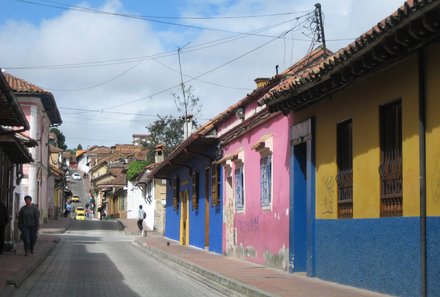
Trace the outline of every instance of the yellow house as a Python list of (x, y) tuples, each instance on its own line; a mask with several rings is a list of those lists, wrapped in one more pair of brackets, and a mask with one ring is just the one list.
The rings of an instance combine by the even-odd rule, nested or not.
[(271, 111), (294, 112), (294, 123), (291, 128), (291, 164), (292, 180), (290, 229), (291, 235), (290, 254), (293, 265), (302, 261), (309, 276), (398, 296), (437, 296), (440, 291), (440, 102), (440, 48), (439, 39), (440, 1), (410, 1), (346, 47), (338, 51), (319, 66), (287, 79), (259, 102), (269, 106)]

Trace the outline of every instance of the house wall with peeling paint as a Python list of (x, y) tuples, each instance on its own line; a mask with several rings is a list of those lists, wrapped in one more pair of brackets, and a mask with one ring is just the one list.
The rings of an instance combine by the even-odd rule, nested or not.
[[(291, 123), (291, 117), (280, 114), (270, 118), (222, 145), (224, 158), (223, 167), (223, 197), (224, 201), (223, 236), (224, 254), (260, 264), (284, 270), (288, 269), (289, 231), (289, 127)], [(261, 206), (260, 171), (260, 160), (262, 156), (261, 148), (272, 155), (271, 200), (270, 206)], [(235, 196), (235, 169), (239, 166), (243, 166), (244, 174), (244, 209), (236, 209)], [(249, 114), (257, 113), (261, 110), (256, 110), (254, 104), (250, 108), (255, 110)], [(224, 124), (223, 129), (228, 130), (228, 126)], [(236, 121), (228, 120), (236, 126)], [(219, 134), (223, 134), (220, 129)]]

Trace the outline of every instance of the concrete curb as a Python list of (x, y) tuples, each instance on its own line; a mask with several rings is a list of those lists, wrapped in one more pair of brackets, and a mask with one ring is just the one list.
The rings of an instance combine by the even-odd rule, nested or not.
[(247, 296), (256, 297), (276, 297), (273, 294), (260, 289), (250, 285), (245, 284), (241, 282), (218, 274), (218, 273), (205, 268), (203, 268), (194, 264), (173, 256), (164, 252), (159, 249), (149, 246), (136, 238), (135, 238), (132, 243), (138, 246), (151, 255), (161, 260), (167, 260), (172, 262), (190, 271), (202, 276), (215, 283), (220, 284), (234, 291)]
[[(15, 288), (20, 287), (23, 282), (35, 271), (53, 250), (58, 242), (59, 242), (59, 238), (55, 238), (52, 242), (52, 244), (40, 254), (35, 257), (30, 257), (31, 260), (30, 263), (12, 275), (11, 278), (6, 281), (7, 287), (9, 292), (9, 287)], [(11, 295), (6, 295), (9, 296)]]

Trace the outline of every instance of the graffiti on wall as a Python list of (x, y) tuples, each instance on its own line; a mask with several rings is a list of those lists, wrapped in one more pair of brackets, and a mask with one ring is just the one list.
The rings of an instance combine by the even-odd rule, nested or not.
[(257, 216), (253, 217), (251, 217), (245, 220), (238, 220), (237, 223), (238, 229), (239, 229), (244, 232), (255, 232), (259, 231), (259, 217)]
[(323, 177), (322, 182), (322, 195), (320, 195), (322, 200), (321, 202), (323, 205), (323, 214), (331, 214), (333, 213), (333, 209), (334, 191), (335, 181), (334, 177), (329, 176), (327, 177)]

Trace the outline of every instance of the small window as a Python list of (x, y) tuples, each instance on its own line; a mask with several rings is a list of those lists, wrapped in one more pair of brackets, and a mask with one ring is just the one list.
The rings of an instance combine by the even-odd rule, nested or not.
[(243, 210), (244, 208), (244, 181), (243, 166), (237, 166), (235, 170), (235, 202), (236, 210)]
[(272, 169), (271, 171), (272, 165), (272, 156), (270, 155), (266, 155), (268, 156), (263, 156), (260, 160), (260, 179), (261, 205), (263, 208), (268, 207), (270, 207), (271, 203), (271, 187)]
[(197, 210), (198, 210), (199, 206), (199, 179), (200, 177), (199, 172), (195, 171), (194, 171), (192, 175), (192, 209)]
[(352, 134), (352, 120), (347, 120), (337, 125), (337, 162), (338, 170), (336, 179), (338, 186), (338, 218), (353, 218), (353, 179)]
[(212, 166), (211, 183), (212, 204), (212, 206), (218, 206), (220, 203), (220, 166), (219, 166), (215, 164), (215, 165)]
[(379, 169), (381, 183), (380, 212), (381, 217), (403, 216), (403, 199), (402, 190), (403, 186), (402, 173), (403, 162), (402, 157), (402, 105), (401, 100), (388, 104), (380, 108), (380, 138), (381, 162)]
[(179, 209), (179, 198), (180, 186), (180, 182), (178, 177), (176, 177), (173, 181), (173, 206), (176, 211)]

